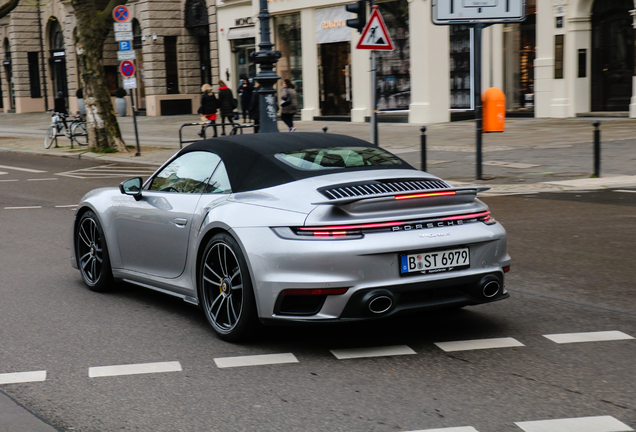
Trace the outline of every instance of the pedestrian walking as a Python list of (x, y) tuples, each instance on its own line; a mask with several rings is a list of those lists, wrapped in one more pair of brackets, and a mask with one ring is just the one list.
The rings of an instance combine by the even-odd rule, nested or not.
[(258, 133), (260, 128), (259, 129), (260, 121), (260, 96), (258, 92), (258, 89), (261, 85), (257, 82), (254, 87), (251, 98), (250, 106), (249, 111), (250, 117), (254, 123), (254, 133)]
[(221, 135), (226, 135), (225, 130), (225, 125), (227, 119), (229, 123), (233, 123), (234, 111), (236, 107), (236, 100), (233, 96), (232, 92), (222, 80), (219, 80), (219, 86), (218, 99), (219, 107), (222, 123), (222, 131)]
[[(208, 121), (214, 124), (216, 123), (217, 109), (217, 99), (210, 84), (204, 84), (201, 88), (202, 93), (201, 98), (201, 105), (198, 112), (201, 116), (201, 120), (206, 122)], [(213, 137), (217, 137), (217, 131), (216, 126), (213, 126), (214, 133)], [(198, 134), (203, 137), (203, 131), (204, 125), (202, 129)]]
[(241, 108), (242, 112), (243, 122), (247, 122), (249, 119), (249, 112), (250, 108), (253, 89), (252, 85), (251, 85), (247, 79), (243, 79), (240, 87), (238, 91), (240, 95), (241, 103)]
[(281, 92), (281, 118), (288, 127), (290, 132), (292, 132), (296, 129), (293, 124), (293, 117), (297, 112), (298, 106), (297, 93), (294, 84), (288, 79), (283, 80), (283, 88)]
[(59, 119), (63, 122), (65, 130), (65, 134), (68, 135), (69, 133), (67, 122), (67, 118), (68, 114), (66, 106), (66, 100), (62, 91), (58, 91), (57, 96), (54, 100), (54, 112), (58, 114)]

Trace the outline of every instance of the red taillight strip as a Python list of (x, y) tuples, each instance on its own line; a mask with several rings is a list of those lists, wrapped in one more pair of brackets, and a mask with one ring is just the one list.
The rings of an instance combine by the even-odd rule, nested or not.
[(416, 198), (430, 197), (437, 196), (442, 196), (455, 195), (457, 191), (449, 191), (447, 192), (435, 192), (418, 194), (406, 195), (395, 196), (395, 200), (411, 199)]
[(386, 223), (373, 223), (369, 224), (349, 225), (336, 226), (318, 227), (300, 227), (299, 230), (302, 231), (329, 231), (340, 230), (363, 229), (390, 227), (404, 225), (404, 222), (388, 222)]
[(281, 295), (340, 295), (346, 293), (348, 290), (348, 288), (328, 288), (324, 289), (286, 289), (281, 292)]
[(453, 220), (468, 219), (477, 218), (487, 216), (491, 213), (487, 211), (479, 213), (462, 215), (440, 218), (439, 220), (445, 221), (449, 220)]

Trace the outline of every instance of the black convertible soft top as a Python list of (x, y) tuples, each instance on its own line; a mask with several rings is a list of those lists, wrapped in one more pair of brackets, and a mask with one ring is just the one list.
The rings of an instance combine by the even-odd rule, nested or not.
[(376, 148), (375, 146), (363, 140), (344, 135), (321, 133), (269, 133), (249, 134), (215, 138), (196, 142), (182, 149), (178, 155), (194, 151), (208, 151), (216, 153), (224, 161), (233, 192), (245, 192), (279, 185), (306, 178), (339, 172), (359, 170), (386, 169), (415, 169), (409, 164), (398, 158), (399, 164), (388, 166), (367, 166), (329, 169), (330, 170), (301, 170), (285, 163), (275, 157), (276, 154), (299, 150), (341, 147), (363, 147)]

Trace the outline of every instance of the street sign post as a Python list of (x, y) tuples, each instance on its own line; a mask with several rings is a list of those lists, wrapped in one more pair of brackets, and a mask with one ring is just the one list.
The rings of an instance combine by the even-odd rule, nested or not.
[(381, 14), (376, 4), (372, 8), (372, 12), (363, 30), (359, 41), (356, 47), (358, 49), (366, 49), (371, 50), (371, 112), (370, 120), (371, 126), (371, 140), (374, 145), (379, 145), (378, 140), (377, 111), (377, 100), (376, 96), (377, 86), (377, 77), (376, 50), (386, 50), (390, 51), (394, 50), (394, 46)]
[(432, 0), (432, 19), (434, 23), (439, 25), (450, 24), (474, 23), (491, 24), (509, 22), (520, 22), (525, 19), (526, 9), (526, 0)]
[(431, 0), (432, 13), (431, 17), (434, 24), (439, 25), (450, 25), (463, 24), (474, 28), (474, 86), (473, 91), (475, 107), (476, 141), (476, 174), (477, 180), (482, 180), (482, 139), (483, 127), (481, 89), (481, 70), (482, 32), (483, 28), (493, 24), (524, 21), (526, 16), (526, 0)]
[(121, 62), (119, 68), (120, 72), (124, 77), (128, 78), (133, 76), (135, 72), (135, 66), (133, 62), (128, 60), (124, 60), (126, 61)]
[(115, 40), (116, 42), (125, 41), (133, 41), (134, 39), (133, 33), (132, 31), (128, 32), (115, 32)]
[(119, 44), (119, 51), (128, 51), (132, 50), (132, 43), (128, 40), (124, 40), (126, 41), (120, 41)]
[(128, 21), (131, 17), (131, 15), (130, 11), (128, 7), (123, 5), (119, 5), (114, 8), (112, 14), (113, 18), (116, 23), (124, 23)]
[(128, 22), (122, 23), (115, 22), (117, 23), (114, 23), (114, 31), (117, 32), (132, 32), (133, 30), (132, 23)]
[(136, 55), (135, 51), (130, 50), (132, 51), (117, 51), (117, 57), (118, 61), (130, 60), (134, 60), (136, 59)]
[(132, 89), (137, 88), (137, 82), (136, 78), (124, 78), (123, 81), (123, 88), (126, 89)]

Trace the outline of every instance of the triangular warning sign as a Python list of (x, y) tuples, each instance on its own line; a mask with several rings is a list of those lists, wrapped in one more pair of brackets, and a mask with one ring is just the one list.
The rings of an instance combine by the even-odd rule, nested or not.
[(359, 49), (382, 50), (386, 50), (390, 51), (394, 50), (394, 46), (390, 37), (383, 19), (377, 7), (378, 6), (373, 6), (373, 10), (360, 38), (356, 48)]

